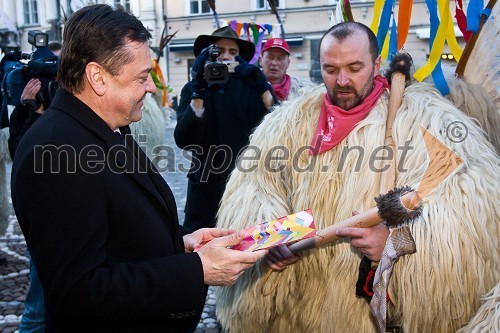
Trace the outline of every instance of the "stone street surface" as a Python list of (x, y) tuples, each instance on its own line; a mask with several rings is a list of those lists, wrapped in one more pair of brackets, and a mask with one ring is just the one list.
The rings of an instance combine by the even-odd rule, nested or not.
[[(10, 206), (10, 214), (7, 229), (4, 235), (0, 235), (0, 332), (7, 333), (15, 332), (18, 328), (24, 308), (24, 302), (29, 284), (29, 260), (27, 256), (26, 244), (11, 205)], [(183, 210), (186, 200), (186, 170), (189, 166), (189, 162), (175, 145), (173, 137), (173, 130), (175, 126), (175, 119), (168, 125), (167, 144), (175, 149), (175, 160), (169, 156), (168, 163), (174, 163), (175, 168), (168, 167), (168, 171), (162, 174), (174, 193), (176, 200), (180, 222), (182, 223), (184, 215)], [(212, 287), (209, 290), (201, 320), (195, 333), (217, 333), (221, 331), (220, 326), (215, 317), (215, 298)], [(11, 163), (7, 167), (8, 184), (10, 184), (10, 177)], [(10, 199), (10, 185), (8, 191)]]

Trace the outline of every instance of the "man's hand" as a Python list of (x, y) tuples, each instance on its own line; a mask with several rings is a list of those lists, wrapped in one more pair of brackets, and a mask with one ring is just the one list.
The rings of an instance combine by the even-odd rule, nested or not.
[(238, 278), (246, 270), (253, 266), (256, 261), (264, 257), (269, 252), (266, 250), (261, 250), (253, 252), (245, 252), (228, 249), (227, 246), (237, 244), (247, 236), (243, 230), (239, 232), (213, 239), (198, 249), (198, 253), (201, 259), (203, 266), (205, 284), (220, 286), (234, 284)]
[(196, 59), (192, 67), (191, 72), (191, 76), (192, 80), (199, 79), (203, 79), (205, 64), (207, 60), (209, 57), (209, 53), (210, 45), (202, 50)]
[(207, 243), (213, 239), (229, 235), (236, 232), (233, 230), (217, 228), (202, 228), (190, 234), (184, 236), (183, 239), (185, 247), (186, 252), (191, 252), (196, 251)]
[(41, 80), (33, 78), (29, 80), (22, 92), (21, 97), (21, 104), (25, 105), (30, 111), (33, 111), (38, 113), (43, 114), (44, 110), (43, 106), (36, 100), (36, 97), (41, 88)]
[(244, 78), (249, 85), (261, 95), (268, 90), (271, 91), (272, 88), (270, 84), (267, 80), (264, 74), (257, 66), (250, 64), (243, 59), (239, 56), (234, 57), (239, 63), (239, 65), (235, 67), (235, 71), (240, 77)]
[(288, 266), (295, 263), (302, 258), (302, 253), (296, 254), (291, 251), (286, 244), (276, 247), (270, 249), (269, 253), (264, 258), (266, 264), (272, 269), (276, 271), (283, 271)]
[(192, 99), (203, 99), (204, 91), (207, 86), (207, 84), (204, 78), (204, 72), (205, 64), (209, 56), (209, 50), (210, 46), (202, 50), (196, 59), (191, 70), (191, 74), (192, 82), (191, 80), (192, 95)]
[(340, 229), (335, 233), (340, 237), (351, 237), (351, 245), (357, 248), (365, 256), (373, 262), (379, 262), (389, 234), (389, 230), (384, 224), (380, 224), (369, 228), (346, 228)]
[(38, 79), (34, 79), (34, 78), (29, 80), (24, 89), (21, 95), (21, 100), (35, 99), (37, 95), (41, 88), (41, 81)]

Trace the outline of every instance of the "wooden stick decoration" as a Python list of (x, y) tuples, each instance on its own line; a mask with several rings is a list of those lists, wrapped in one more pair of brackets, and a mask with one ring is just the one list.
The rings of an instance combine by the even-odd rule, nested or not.
[(347, 17), (347, 22), (355, 22), (353, 17), (352, 10), (350, 5), (350, 1), (348, 0), (341, 0), (339, 1), (344, 1), (344, 6), (343, 6), (346, 18)]
[(400, 53), (395, 55), (390, 64), (390, 66), (385, 75), (388, 79), (391, 86), (388, 111), (386, 122), (385, 139), (384, 145), (392, 155), (392, 159), (387, 162), (389, 162), (387, 170), (383, 171), (381, 178), (380, 193), (387, 193), (388, 191), (396, 186), (396, 149), (392, 133), (393, 123), (399, 109), (401, 107), (403, 95), (406, 83), (410, 81), (410, 71), (412, 64), (412, 59), (407, 53)]
[(215, 0), (207, 0), (207, 2), (213, 13), (217, 28), (218, 30), (220, 27), (220, 25), (217, 12), (216, 13)]
[[(455, 72), (458, 78), (462, 78), (469, 58), (474, 48), (482, 28), (487, 19), (487, 15), (483, 13), (480, 17), (479, 28), (477, 33), (473, 33), (467, 42), (462, 55), (457, 65)], [(490, 0), (486, 7), (486, 8), (491, 10), (494, 6), (496, 4), (496, 0)]]
[(281, 38), (284, 39), (285, 39), (285, 32), (284, 27), (278, 12), (277, 9), (277, 0), (268, 0), (268, 3), (271, 9), (271, 13), (275, 15), (277, 20), (280, 25), (281, 31)]

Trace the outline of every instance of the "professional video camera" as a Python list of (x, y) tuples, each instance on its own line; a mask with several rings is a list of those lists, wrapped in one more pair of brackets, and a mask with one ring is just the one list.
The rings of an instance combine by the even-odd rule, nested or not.
[(28, 42), (32, 45), (34, 50), (32, 53), (16, 52), (11, 52), (5, 55), (5, 59), (11, 63), (10, 67), (4, 71), (2, 81), (2, 97), (7, 104), (17, 106), (21, 104), (21, 95), (28, 81), (33, 78), (38, 78), (41, 82), (41, 88), (33, 103), (36, 105), (42, 105), (47, 109), (53, 98), (58, 87), (56, 79), (58, 62), (58, 57), (51, 52), (47, 47), (48, 43), (48, 34), (38, 31), (28, 31)]
[(234, 73), (234, 69), (239, 63), (235, 61), (219, 61), (218, 58), (220, 56), (220, 52), (219, 48), (215, 45), (211, 45), (209, 48), (209, 58), (205, 64), (204, 73), (204, 77), (206, 82), (210, 84), (218, 84), (228, 82), (230, 74)]

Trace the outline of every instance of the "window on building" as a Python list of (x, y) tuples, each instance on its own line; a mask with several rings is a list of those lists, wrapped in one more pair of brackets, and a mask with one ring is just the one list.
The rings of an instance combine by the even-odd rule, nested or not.
[(131, 12), (130, 9), (130, 0), (114, 0), (114, 5), (115, 7), (122, 6), (127, 12)]
[[(256, 0), (256, 9), (260, 10), (263, 9), (270, 9), (270, 7), (268, 1), (269, 0)], [(274, 0), (277, 5), (277, 9), (278, 7), (279, 9), (281, 0)]]
[(24, 23), (27, 25), (31, 25), (38, 24), (38, 17), (37, 0), (23, 0), (24, 14)]
[(210, 8), (207, 1), (205, 0), (190, 0), (190, 14), (205, 14), (210, 13)]

